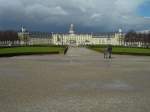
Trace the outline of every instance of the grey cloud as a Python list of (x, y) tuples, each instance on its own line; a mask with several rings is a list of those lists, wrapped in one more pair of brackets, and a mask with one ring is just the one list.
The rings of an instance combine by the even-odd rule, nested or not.
[[(144, 18), (145, 17), (140, 17), (136, 15), (136, 10), (139, 5), (143, 3), (148, 0), (12, 0), (14, 1), (6, 0), (0, 0), (0, 28), (3, 29), (12, 28), (18, 26), (23, 25), (32, 29), (36, 27), (37, 30), (41, 30), (41, 29), (49, 31), (51, 29), (51, 30), (55, 29), (62, 30), (59, 28), (62, 28), (68, 26), (68, 24), (73, 23), (77, 25), (81, 30), (85, 28), (90, 29), (94, 31), (111, 31), (115, 30), (120, 27), (124, 28), (125, 30), (129, 30), (130, 28), (143, 29), (148, 27), (150, 22), (150, 19)], [(48, 26), (52, 27), (48, 29)]]

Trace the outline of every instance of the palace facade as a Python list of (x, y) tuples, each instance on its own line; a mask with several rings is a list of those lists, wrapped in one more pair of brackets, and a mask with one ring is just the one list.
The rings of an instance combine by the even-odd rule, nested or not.
[(114, 45), (122, 45), (123, 39), (124, 41), (124, 34), (123, 34), (121, 29), (118, 30), (120, 31), (113, 33), (96, 34), (90, 33), (92, 34), (80, 34), (76, 33), (74, 29), (74, 26), (75, 25), (71, 24), (69, 30), (69, 32), (65, 34), (55, 33), (47, 33), (33, 32), (31, 33), (26, 31), (25, 28), (22, 28), (22, 31), (18, 33), (19, 37), (23, 44), (27, 43), (31, 45), (40, 44), (45, 44), (62, 45), (70, 45), (74, 46), (87, 45), (99, 45), (101, 44), (105, 45), (109, 44)]
[(53, 44), (58, 45), (78, 45), (76, 46), (85, 45), (92, 45), (107, 44), (117, 45), (121, 45), (124, 38), (124, 34), (123, 34), (121, 29), (119, 29), (119, 31), (115, 33), (111, 33), (99, 34), (79, 34), (75, 33), (74, 26), (72, 23), (70, 26), (69, 33), (67, 34), (52, 34), (52, 38)]

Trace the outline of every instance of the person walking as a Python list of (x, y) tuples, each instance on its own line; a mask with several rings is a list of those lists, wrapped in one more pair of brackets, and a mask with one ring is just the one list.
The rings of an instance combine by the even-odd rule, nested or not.
[(108, 57), (108, 47), (104, 48), (104, 59), (107, 59)]
[(64, 51), (64, 54), (65, 56), (68, 50), (68, 46), (67, 46)]
[(113, 58), (112, 57), (112, 46), (110, 45), (109, 44), (108, 49), (109, 59)]

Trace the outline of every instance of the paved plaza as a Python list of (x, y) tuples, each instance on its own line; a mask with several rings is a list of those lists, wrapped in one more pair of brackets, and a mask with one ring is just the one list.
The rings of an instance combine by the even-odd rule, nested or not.
[(103, 59), (103, 54), (84, 48), (70, 48), (66, 55), (52, 55), (30, 56), (25, 56), (5, 58), (0, 58), (0, 112), (149, 112), (150, 110), (150, 57), (138, 56), (127, 56), (113, 55), (112, 59)]

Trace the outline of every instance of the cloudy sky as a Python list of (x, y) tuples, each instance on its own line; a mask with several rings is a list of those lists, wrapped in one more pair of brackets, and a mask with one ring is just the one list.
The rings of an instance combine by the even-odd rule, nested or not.
[(150, 0), (0, 0), (0, 30), (5, 30), (10, 29), (19, 30), (20, 26), (25, 26), (28, 30), (33, 31), (59, 32), (67, 32), (68, 30), (69, 24), (74, 23), (77, 31), (78, 32), (110, 32), (115, 31), (119, 28), (121, 28), (125, 31), (127, 31), (131, 29), (138, 30), (143, 30), (150, 29)]

